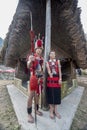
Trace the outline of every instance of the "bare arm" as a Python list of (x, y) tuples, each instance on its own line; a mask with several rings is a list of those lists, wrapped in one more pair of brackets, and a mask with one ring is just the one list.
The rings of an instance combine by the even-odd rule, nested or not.
[(59, 79), (62, 80), (61, 66), (60, 61), (61, 60), (58, 60), (58, 64), (59, 72)]
[(48, 62), (46, 62), (46, 65), (49, 76), (52, 77), (52, 75)]
[(27, 63), (27, 68), (31, 68), (30, 67), (32, 63), (33, 60), (34, 62), (34, 56), (30, 55), (32, 56), (29, 56)]
[(27, 61), (27, 68), (30, 68), (31, 64), (31, 61)]

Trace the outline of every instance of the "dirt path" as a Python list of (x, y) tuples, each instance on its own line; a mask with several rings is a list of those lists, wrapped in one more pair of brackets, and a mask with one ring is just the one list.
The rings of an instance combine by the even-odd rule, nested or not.
[(78, 108), (74, 119), (71, 127), (71, 130), (87, 130), (87, 77), (80, 77), (78, 78), (79, 84), (80, 85), (82, 86), (82, 84), (85, 88), (83, 95)]
[(17, 118), (13, 109), (13, 108), (9, 95), (6, 87), (5, 84), (7, 85), (8, 84), (12, 84), (13, 81), (4, 81), (0, 80), (0, 130), (20, 130), (20, 126), (19, 126)]

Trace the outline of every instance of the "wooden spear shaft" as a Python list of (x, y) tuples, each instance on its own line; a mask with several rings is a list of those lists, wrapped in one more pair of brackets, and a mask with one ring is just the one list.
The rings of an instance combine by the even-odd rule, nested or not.
[(48, 56), (51, 48), (51, 0), (46, 0), (46, 20), (45, 33), (45, 48), (44, 55), (44, 59), (45, 63), (44, 61), (44, 66), (43, 70), (45, 75), (44, 77), (44, 81), (43, 85), (44, 83), (43, 92), (43, 106), (42, 104), (44, 110), (47, 106), (46, 97), (46, 74), (47, 76), (46, 67), (46, 61), (48, 60)]

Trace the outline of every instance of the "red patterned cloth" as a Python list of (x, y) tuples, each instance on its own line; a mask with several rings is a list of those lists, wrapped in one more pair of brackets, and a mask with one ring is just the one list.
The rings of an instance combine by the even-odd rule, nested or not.
[(33, 74), (30, 78), (30, 86), (29, 86), (31, 91), (36, 91), (38, 86), (38, 80), (36, 76), (34, 75)]
[(40, 57), (38, 58), (37, 54), (34, 54), (35, 58), (35, 60), (36, 61), (32, 62), (30, 69), (31, 74), (33, 71), (33, 74), (30, 78), (30, 85), (29, 86), (31, 91), (36, 91), (38, 95), (39, 94), (40, 94), (42, 90), (43, 86), (43, 84), (42, 77), (39, 77), (38, 73), (35, 72), (39, 69), (40, 66), (42, 69), (43, 59), (44, 58)]

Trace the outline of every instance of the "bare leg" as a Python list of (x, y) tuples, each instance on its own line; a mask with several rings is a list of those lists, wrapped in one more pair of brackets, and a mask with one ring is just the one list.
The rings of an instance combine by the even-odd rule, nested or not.
[(28, 118), (28, 122), (33, 123), (34, 123), (34, 119), (32, 115), (32, 102), (34, 95), (35, 92), (34, 91), (30, 91), (30, 93), (28, 99), (27, 106)]
[(58, 113), (57, 108), (58, 105), (55, 105), (55, 114), (57, 118), (61, 119), (61, 115)]
[(40, 110), (39, 112), (39, 95), (36, 95), (36, 114), (40, 116), (44, 115), (43, 114)]
[(53, 119), (54, 119), (54, 105), (53, 104), (49, 104), (50, 108), (50, 118)]

